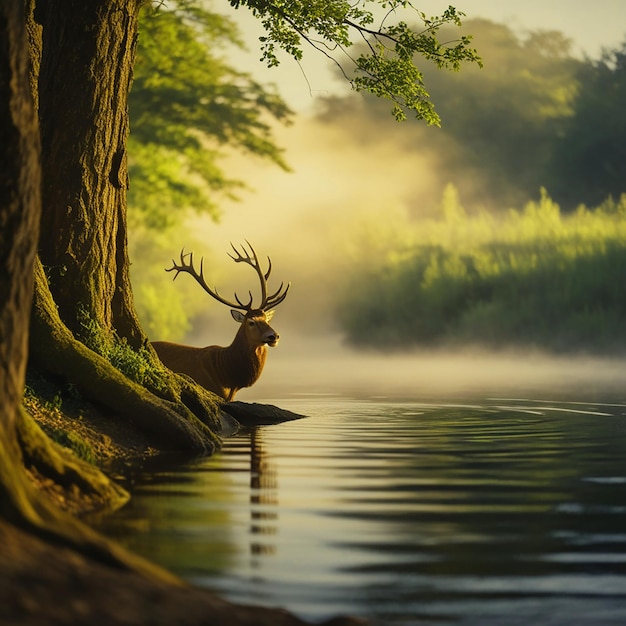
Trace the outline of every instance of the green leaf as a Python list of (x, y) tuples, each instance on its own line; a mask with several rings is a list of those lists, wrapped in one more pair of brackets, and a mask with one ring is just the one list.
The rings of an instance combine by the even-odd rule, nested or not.
[[(458, 70), (463, 62), (482, 64), (479, 55), (470, 45), (471, 38), (463, 35), (453, 42), (441, 43), (438, 38), (438, 30), (444, 25), (461, 26), (462, 13), (449, 6), (441, 16), (428, 18), (408, 1), (388, 0), (359, 0), (352, 2), (345, 0), (322, 0), (300, 1), (275, 0), (270, 2), (260, 2), (256, 0), (229, 0), (234, 8), (248, 7), (261, 22), (266, 32), (260, 39), (262, 58), (270, 67), (280, 64), (276, 52), (279, 48), (297, 60), (302, 58), (304, 43), (311, 46), (334, 61), (355, 90), (368, 92), (393, 101), (392, 111), (396, 119), (405, 119), (408, 111), (430, 124), (439, 124), (439, 119), (424, 87), (418, 62), (424, 60), (434, 63), (437, 67)], [(356, 42), (364, 42), (368, 51), (356, 57), (349, 50)], [(417, 25), (409, 26), (409, 21)]]

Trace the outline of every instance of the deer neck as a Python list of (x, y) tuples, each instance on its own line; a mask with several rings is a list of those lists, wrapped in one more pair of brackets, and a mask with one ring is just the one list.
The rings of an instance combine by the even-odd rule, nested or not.
[(243, 325), (239, 330), (230, 346), (224, 349), (228, 354), (228, 361), (231, 365), (231, 373), (232, 379), (237, 381), (236, 387), (240, 388), (247, 387), (253, 384), (258, 379), (262, 372), (265, 362), (268, 348), (264, 345), (250, 345), (246, 338)]

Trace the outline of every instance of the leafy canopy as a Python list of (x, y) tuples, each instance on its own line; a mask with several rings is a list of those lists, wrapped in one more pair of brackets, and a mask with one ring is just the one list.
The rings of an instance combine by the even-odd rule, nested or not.
[[(541, 186), (546, 186), (565, 211), (573, 211), (580, 202), (594, 207), (611, 193), (617, 198), (623, 190), (626, 136), (623, 111), (626, 103), (626, 89), (615, 89), (619, 84), (626, 85), (626, 72), (616, 62), (609, 65), (576, 58), (572, 53), (571, 42), (557, 31), (541, 31), (517, 34), (509, 26), (481, 19), (464, 21), (462, 31), (471, 32), (484, 60), (484, 68), (466, 67), (460, 72), (442, 72), (433, 66), (424, 68), (424, 78), (442, 121), (442, 131), (434, 134), (417, 121), (398, 126), (389, 116), (386, 103), (373, 97), (357, 98), (352, 94), (326, 97), (318, 108), (319, 120), (340, 126), (361, 142), (376, 141), (367, 130), (372, 128), (397, 146), (399, 155), (428, 155), (442, 187), (452, 180), (469, 207), (487, 206), (497, 211), (521, 205), (530, 200)], [(412, 213), (423, 213), (428, 204), (422, 201), (411, 206)], [(456, 26), (441, 29), (442, 38), (455, 36)], [(602, 174), (616, 174), (612, 184)], [(596, 77), (604, 76), (603, 82), (596, 82)]]
[[(441, 16), (429, 18), (406, 0), (275, 0), (268, 2), (256, 0), (229, 0), (235, 9), (246, 5), (261, 22), (266, 32), (261, 39), (262, 60), (270, 67), (279, 64), (277, 49), (282, 49), (298, 61), (303, 56), (303, 43), (307, 43), (333, 60), (340, 68), (355, 90), (368, 92), (393, 101), (393, 113), (397, 120), (406, 119), (408, 111), (430, 124), (438, 125), (440, 121), (425, 87), (422, 73), (415, 62), (418, 57), (431, 61), (439, 68), (458, 70), (463, 61), (482, 63), (476, 51), (470, 47), (471, 36), (463, 35), (453, 41), (441, 42), (438, 38), (438, 30), (445, 25), (461, 26), (462, 13), (450, 6)], [(354, 57), (351, 53), (353, 44), (363, 41), (366, 45)], [(353, 67), (353, 77), (348, 79), (349, 71), (345, 66), (346, 62)], [(417, 21), (423, 25), (419, 28), (410, 25), (408, 21)]]
[(618, 198), (626, 189), (626, 119), (624, 112), (626, 105), (626, 40), (620, 47), (605, 52), (599, 60), (580, 64), (577, 76), (580, 86), (574, 105), (573, 115), (568, 119), (561, 140), (556, 147), (553, 164), (555, 187), (560, 196), (570, 205), (583, 201), (589, 204), (598, 203), (609, 193)]
[(249, 74), (237, 71), (214, 51), (242, 44), (235, 24), (226, 17), (206, 10), (201, 2), (183, 0), (159, 6), (145, 5), (141, 18), (134, 83), (129, 100), (131, 127), (129, 142), (131, 188), (129, 192), (131, 219), (158, 228), (169, 226), (176, 221), (180, 209), (189, 209), (217, 214), (216, 193), (232, 197), (242, 182), (228, 177), (219, 163), (226, 146), (268, 158), (283, 168), (287, 168), (281, 151), (272, 140), (270, 119), (288, 122), (291, 112), (275, 91), (258, 83)]

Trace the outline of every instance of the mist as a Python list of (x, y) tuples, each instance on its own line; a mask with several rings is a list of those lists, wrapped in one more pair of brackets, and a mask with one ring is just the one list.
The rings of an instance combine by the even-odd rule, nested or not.
[[(389, 254), (416, 224), (410, 205), (418, 196), (425, 210), (438, 204), (444, 180), (438, 175), (436, 162), (416, 153), (402, 153), (394, 139), (376, 141), (376, 151), (363, 150), (363, 145), (344, 130), (301, 118), (294, 128), (277, 130), (294, 172), (287, 173), (250, 158), (232, 157), (229, 167), (247, 181), (251, 189), (241, 202), (226, 206), (220, 223), (195, 216), (189, 223), (196, 256), (207, 255), (209, 262), (205, 267), (206, 280), (228, 298), (235, 292), (246, 298), (249, 289), (258, 298), (258, 281), (251, 269), (233, 262), (227, 255), (232, 244), (252, 243), (264, 264), (269, 254), (273, 267), (268, 289), (275, 291), (282, 281), (293, 284), (286, 300), (278, 307), (271, 325), (282, 335), (278, 347), (270, 349), (264, 373), (254, 387), (240, 391), (237, 399), (249, 401), (283, 398), (291, 394), (343, 394), (419, 398), (518, 397), (573, 397), (589, 401), (597, 389), (621, 394), (624, 366), (618, 359), (555, 357), (537, 351), (501, 351), (494, 355), (478, 349), (454, 352), (413, 350), (402, 354), (355, 351), (346, 345), (337, 327), (333, 308), (338, 289), (344, 288), (348, 266), (353, 271), (355, 263), (378, 263), (380, 255)], [(205, 301), (185, 342), (194, 345), (229, 345), (238, 327), (227, 310), (196, 287), (194, 297)], [(174, 242), (172, 253), (176, 253), (187, 241)]]
[(278, 403), (289, 396), (339, 396), (366, 399), (386, 399), (434, 402), (479, 402), (484, 398), (593, 402), (606, 402), (609, 397), (618, 402), (624, 402), (624, 360), (610, 358), (557, 356), (534, 351), (505, 351), (490, 353), (476, 348), (453, 352), (442, 350), (433, 351), (413, 350), (409, 352), (385, 354), (352, 350), (343, 344), (340, 336), (306, 337), (291, 329), (283, 329), (276, 324), (281, 333), (281, 341), (276, 348), (270, 349), (263, 375), (255, 385), (238, 393), (237, 399), (250, 402), (258, 401)]
[[(420, 197), (425, 206), (434, 206), (440, 201), (441, 181), (427, 155), (403, 154), (394, 139), (376, 141), (374, 150), (365, 150), (360, 142), (354, 140), (353, 130), (320, 123), (311, 118), (300, 117), (294, 127), (277, 129), (277, 142), (285, 147), (288, 161), (293, 171), (289, 173), (250, 157), (233, 156), (227, 164), (228, 169), (245, 179), (250, 191), (245, 193), (242, 202), (225, 204), (222, 218), (216, 223), (207, 218), (192, 218), (190, 228), (197, 241), (196, 254), (210, 252), (212, 266), (204, 271), (222, 294), (244, 293), (257, 287), (254, 274), (229, 260), (230, 242), (238, 246), (248, 240), (264, 260), (270, 255), (273, 266), (270, 289), (284, 281), (292, 283), (290, 294), (277, 311), (276, 319), (307, 334), (336, 331), (332, 308), (337, 291), (345, 286), (344, 277), (355, 264), (377, 264), (386, 253), (395, 248), (411, 226), (410, 208), (416, 195)], [(202, 341), (205, 325), (221, 324), (219, 320), (230, 316), (216, 304), (207, 302), (206, 314), (189, 339)]]

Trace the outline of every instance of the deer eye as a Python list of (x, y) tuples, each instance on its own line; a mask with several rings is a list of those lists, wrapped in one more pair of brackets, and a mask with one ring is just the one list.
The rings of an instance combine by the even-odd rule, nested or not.
[(256, 325), (256, 322), (253, 320), (249, 320), (248, 322), (248, 326), (252, 327)]

